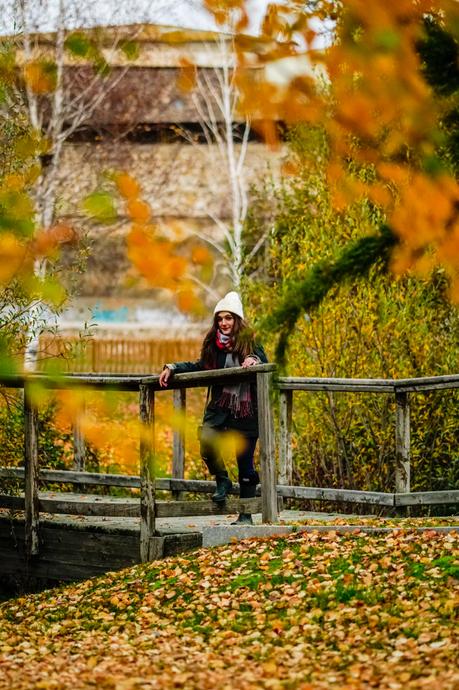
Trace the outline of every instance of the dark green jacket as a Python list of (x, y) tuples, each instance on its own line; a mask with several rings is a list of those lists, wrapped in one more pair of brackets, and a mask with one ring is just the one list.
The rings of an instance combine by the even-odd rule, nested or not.
[[(256, 384), (251, 384), (251, 394), (253, 410), (253, 416), (241, 418), (235, 418), (230, 411), (218, 405), (218, 402), (223, 392), (223, 385), (215, 385), (209, 388), (208, 402), (204, 411), (203, 424), (206, 426), (233, 429), (241, 432), (250, 437), (258, 437), (258, 420), (256, 388)], [(188, 361), (175, 363), (166, 365), (171, 368), (173, 374), (202, 371), (207, 369), (201, 359), (194, 361)], [(215, 347), (215, 358), (216, 364), (215, 369), (223, 369), (226, 361), (226, 352)], [(268, 363), (267, 357), (262, 346), (255, 346), (253, 353), (260, 359), (261, 363)]]

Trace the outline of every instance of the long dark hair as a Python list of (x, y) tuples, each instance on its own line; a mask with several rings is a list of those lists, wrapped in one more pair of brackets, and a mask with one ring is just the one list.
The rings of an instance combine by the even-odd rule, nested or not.
[[(250, 354), (254, 351), (255, 340), (253, 331), (246, 321), (232, 312), (231, 313), (234, 319), (234, 324), (232, 336), (233, 342), (233, 347), (232, 352), (238, 356), (240, 363)], [(212, 325), (204, 338), (201, 353), (201, 359), (207, 369), (215, 368), (217, 352), (216, 340), (218, 328), (218, 312), (214, 316)]]

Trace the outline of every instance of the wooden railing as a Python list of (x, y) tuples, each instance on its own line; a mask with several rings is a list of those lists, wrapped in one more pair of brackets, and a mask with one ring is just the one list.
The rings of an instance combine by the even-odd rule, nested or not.
[[(25, 468), (0, 468), (0, 479), (24, 479), (24, 497), (0, 495), (0, 507), (25, 510), (26, 550), (29, 557), (39, 553), (39, 511), (84, 515), (140, 516), (140, 560), (150, 560), (160, 553), (160, 540), (156, 528), (156, 518), (238, 512), (262, 512), (262, 522), (276, 522), (278, 518), (278, 497), (375, 505), (397, 508), (414, 505), (459, 504), (459, 490), (410, 493), (410, 394), (459, 388), (459, 375), (404, 380), (366, 379), (340, 379), (281, 377), (274, 382), (275, 366), (267, 364), (246, 368), (238, 368), (175, 375), (169, 382), (168, 389), (172, 389), (175, 407), (186, 413), (186, 389), (191, 388), (248, 381), (256, 383), (260, 440), (261, 498), (230, 501), (220, 507), (209, 501), (182, 501), (183, 492), (210, 493), (215, 489), (212, 481), (184, 480), (185, 439), (179, 431), (174, 431), (172, 479), (156, 479), (154, 469), (155, 396), (161, 393), (158, 376), (96, 375), (74, 375), (54, 379), (39, 375), (27, 377), (2, 377), (0, 382), (4, 387), (24, 388), (25, 436)], [(396, 403), (395, 428), (395, 489), (394, 493), (299, 486), (292, 486), (292, 438), (293, 391), (321, 391), (394, 395)], [(38, 381), (47, 388), (89, 388), (102, 390), (135, 391), (139, 392), (139, 416), (145, 431), (140, 442), (140, 476), (87, 473), (83, 471), (38, 470), (37, 410), (30, 390)], [(63, 494), (52, 497), (39, 494), (38, 487), (40, 482), (129, 487), (140, 489), (140, 499), (118, 499), (100, 496), (77, 500)], [(279, 459), (279, 485), (276, 476), (276, 449), (272, 411), (271, 390), (275, 384), (280, 396), (278, 449)], [(75, 454), (84, 457), (84, 440), (77, 428), (75, 434)], [(156, 501), (156, 490), (171, 491), (176, 501)]]
[[(26, 550), (29, 557), (39, 553), (39, 518), (40, 510), (49, 512), (135, 516), (140, 514), (140, 548), (141, 560), (151, 560), (157, 551), (156, 517), (167, 517), (183, 515), (214, 514), (231, 511), (240, 512), (261, 512), (263, 522), (277, 522), (278, 508), (276, 488), (275, 454), (270, 393), (275, 365), (268, 364), (245, 368), (236, 368), (175, 375), (169, 382), (168, 389), (174, 391), (175, 406), (186, 406), (186, 389), (221, 384), (232, 384), (245, 381), (257, 384), (260, 460), (262, 483), (261, 499), (244, 499), (220, 508), (211, 502), (198, 504), (187, 501), (175, 501), (169, 507), (155, 500), (156, 487), (167, 488), (177, 496), (184, 491), (211, 491), (212, 482), (197, 483), (183, 480), (184, 441), (179, 432), (175, 432), (174, 442), (173, 474), (177, 481), (161, 480), (163, 484), (155, 482), (154, 455), (155, 395), (163, 391), (159, 385), (159, 377), (77, 375), (54, 378), (38, 375), (26, 377), (20, 376), (1, 377), (0, 383), (9, 388), (22, 388), (24, 392), (24, 497), (0, 495), (0, 506), (25, 510)], [(99, 390), (139, 391), (139, 416), (144, 429), (140, 441), (140, 478), (121, 478), (123, 487), (137, 481), (140, 488), (140, 506), (130, 501), (121, 501), (97, 499), (90, 503), (70, 501), (58, 496), (56, 500), (39, 498), (39, 481), (48, 480), (54, 473), (39, 472), (38, 457), (37, 409), (33, 402), (32, 388), (38, 384), (50, 389), (90, 388)], [(89, 480), (90, 474), (81, 472), (65, 473), (58, 480), (73, 483), (98, 483), (117, 485), (109, 475)], [(0, 471), (0, 477), (9, 478), (21, 476), (16, 470), (6, 468)], [(79, 444), (78, 453), (83, 452), (81, 434), (77, 434)]]
[[(410, 455), (410, 394), (421, 393), (459, 388), (459, 375), (451, 375), (410, 379), (351, 379), (299, 377), (278, 377), (277, 382), (280, 397), (279, 404), (279, 484), (291, 485), (293, 472), (291, 435), (292, 429), (293, 391), (322, 392), (373, 393), (394, 396), (396, 405), (395, 424), (395, 494), (404, 494), (403, 502), (398, 505), (410, 505), (411, 472)], [(415, 503), (429, 503), (429, 497), (436, 503), (446, 503), (452, 500), (454, 492), (426, 492), (418, 493)], [(313, 498), (311, 491), (308, 495), (304, 494), (302, 498)], [(287, 496), (290, 492), (284, 491), (282, 495)], [(298, 492), (292, 492), (298, 497)]]

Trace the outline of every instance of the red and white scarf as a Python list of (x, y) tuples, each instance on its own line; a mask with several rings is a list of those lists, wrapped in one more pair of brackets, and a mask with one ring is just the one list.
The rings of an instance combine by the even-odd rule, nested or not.
[[(217, 403), (220, 406), (228, 409), (235, 418), (244, 418), (253, 416), (253, 409), (251, 392), (249, 383), (243, 382), (237, 384), (224, 386), (222, 394)], [(233, 354), (233, 337), (225, 335), (217, 330), (216, 345), (218, 349), (226, 351), (226, 356), (224, 368), (239, 367), (240, 363), (238, 356)]]

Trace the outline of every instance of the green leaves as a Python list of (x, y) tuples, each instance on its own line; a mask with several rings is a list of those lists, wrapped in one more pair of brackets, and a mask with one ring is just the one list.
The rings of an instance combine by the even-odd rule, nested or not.
[(34, 220), (34, 208), (32, 200), (27, 192), (23, 191), (17, 191), (9, 188), (0, 190), (0, 230), (5, 231), (13, 231), (18, 235), (22, 237), (30, 237), (34, 230), (35, 225)]
[(65, 42), (65, 46), (67, 50), (75, 56), (83, 58), (90, 56), (94, 48), (92, 43), (87, 35), (82, 32), (73, 32), (67, 36)]
[(90, 61), (97, 72), (102, 76), (107, 76), (110, 71), (110, 67), (107, 62), (100, 47), (90, 35), (80, 31), (76, 31), (68, 35), (65, 42), (65, 47), (70, 53), (76, 57)]
[(138, 42), (131, 40), (125, 40), (120, 42), (120, 50), (123, 52), (127, 59), (132, 60), (137, 60), (140, 51)]
[(96, 191), (87, 196), (82, 202), (82, 206), (87, 215), (94, 220), (108, 225), (116, 220), (117, 215), (114, 203), (113, 197), (110, 193), (103, 191)]

